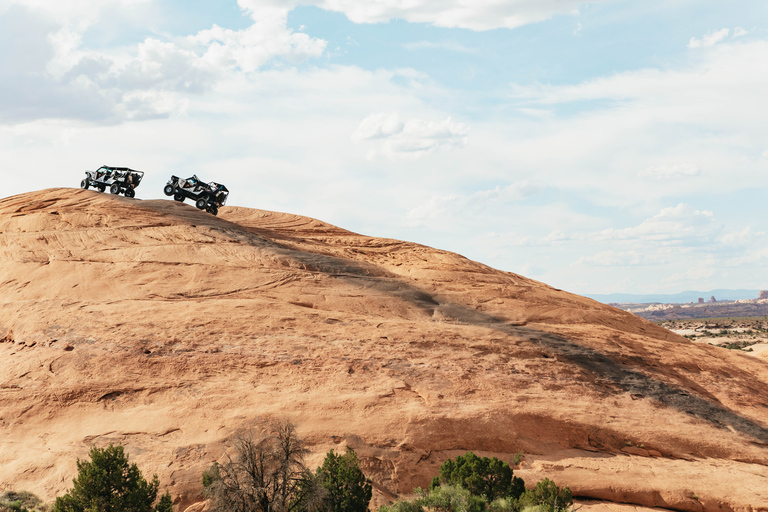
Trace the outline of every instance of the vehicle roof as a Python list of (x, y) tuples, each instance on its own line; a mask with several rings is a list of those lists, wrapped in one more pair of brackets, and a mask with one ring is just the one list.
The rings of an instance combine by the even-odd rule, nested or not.
[(126, 171), (136, 173), (143, 175), (145, 171), (135, 170), (130, 168), (124, 167), (115, 167), (103, 165), (98, 169), (106, 169), (116, 171)]

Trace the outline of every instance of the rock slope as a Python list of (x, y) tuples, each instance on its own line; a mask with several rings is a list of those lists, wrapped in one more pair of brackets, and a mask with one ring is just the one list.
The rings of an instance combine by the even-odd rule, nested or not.
[(319, 463), (328, 448), (355, 447), (375, 485), (378, 503), (427, 484), (443, 460), (469, 450), (510, 460), (520, 451), (526, 456), (517, 473), (531, 483), (545, 476), (571, 487), (576, 496), (639, 506), (691, 511), (768, 511), (768, 365), (762, 360), (694, 343), (633, 315), (511, 273), (501, 272), (455, 254), (411, 243), (359, 235), (307, 217), (227, 206), (217, 218), (175, 201), (143, 201), (73, 189), (52, 189), (0, 199), (0, 485), (34, 491), (49, 500), (71, 486), (76, 457), (85, 457), (90, 446), (121, 442), (145, 473), (157, 473), (170, 489), (179, 511), (200, 501), (200, 472), (220, 456), (228, 438), (239, 429), (284, 416), (294, 420), (312, 448), (311, 464)]

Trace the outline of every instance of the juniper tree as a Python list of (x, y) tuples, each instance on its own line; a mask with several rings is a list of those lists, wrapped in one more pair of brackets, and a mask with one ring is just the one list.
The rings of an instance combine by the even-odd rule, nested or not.
[(73, 481), (73, 487), (63, 496), (57, 497), (52, 512), (171, 512), (171, 499), (167, 491), (155, 507), (153, 505), (157, 497), (159, 484), (156, 474), (148, 483), (134, 462), (130, 464), (122, 446), (110, 445), (106, 448), (91, 447), (89, 460), (77, 460), (78, 475)]

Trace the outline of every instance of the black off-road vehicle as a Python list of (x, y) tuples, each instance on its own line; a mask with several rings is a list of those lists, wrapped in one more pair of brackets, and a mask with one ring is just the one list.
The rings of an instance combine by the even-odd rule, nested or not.
[(93, 187), (103, 193), (109, 187), (111, 194), (117, 194), (124, 193), (125, 196), (130, 198), (135, 197), (135, 188), (140, 184), (145, 172), (135, 170), (125, 167), (116, 167), (102, 166), (96, 171), (85, 171), (86, 177), (81, 182), (81, 188), (86, 189)]
[(173, 175), (164, 188), (165, 195), (169, 196), (173, 196), (174, 200), (182, 202), (187, 198), (193, 199), (197, 208), (208, 212), (214, 215), (217, 215), (219, 207), (225, 205), (229, 191), (224, 185), (215, 182), (205, 183), (200, 180), (195, 174), (191, 178), (183, 179)]

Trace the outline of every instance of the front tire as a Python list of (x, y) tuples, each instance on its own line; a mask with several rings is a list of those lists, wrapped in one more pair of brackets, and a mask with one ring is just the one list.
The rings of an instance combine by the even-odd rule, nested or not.
[(216, 216), (218, 212), (218, 209), (216, 205), (215, 204), (211, 204), (208, 209), (207, 211), (213, 215)]
[(106, 186), (102, 184), (98, 184), (100, 185), (97, 185), (98, 190), (103, 193), (106, 189)]
[(82, 189), (87, 190), (89, 187), (89, 183), (87, 179), (83, 179), (80, 185)]
[(169, 184), (167, 184), (164, 188), (164, 193), (166, 196), (170, 196), (174, 195), (174, 189), (173, 185)]
[(201, 210), (203, 210), (205, 209), (207, 204), (207, 200), (205, 198), (201, 198), (196, 201), (196, 207)]
[(180, 192), (176, 192), (174, 195), (174, 200), (179, 202), (183, 202), (185, 199), (185, 198), (184, 194)]
[(135, 197), (135, 190), (132, 188), (127, 188), (124, 193), (125, 197), (131, 198)]
[(120, 185), (117, 183), (113, 183), (110, 188), (110, 192), (113, 194), (119, 194), (120, 192)]

